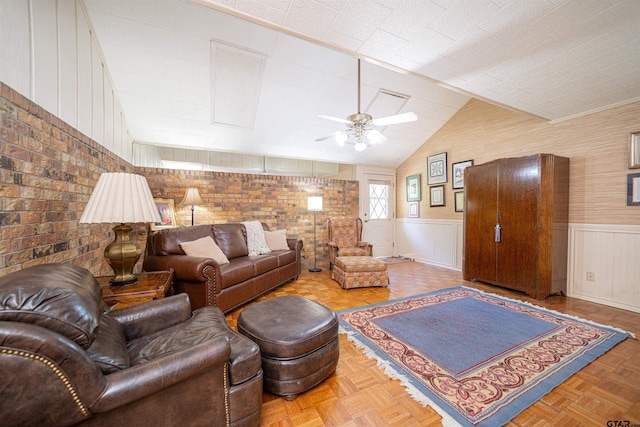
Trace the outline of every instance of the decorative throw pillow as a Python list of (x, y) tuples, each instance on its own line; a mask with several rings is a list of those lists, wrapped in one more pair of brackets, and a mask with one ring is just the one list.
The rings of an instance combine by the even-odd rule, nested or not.
[(212, 237), (208, 236), (193, 241), (180, 243), (180, 245), (185, 254), (189, 256), (211, 258), (220, 264), (228, 264), (229, 260), (215, 242)]
[(264, 230), (261, 223), (257, 221), (247, 221), (242, 223), (246, 227), (247, 237), (248, 255), (253, 256), (270, 253), (271, 251), (265, 239), (265, 235)]
[(286, 229), (282, 229), (284, 230), (266, 231), (265, 229), (264, 233), (267, 244), (272, 251), (281, 250), (288, 250), (290, 249), (287, 242), (286, 235)]

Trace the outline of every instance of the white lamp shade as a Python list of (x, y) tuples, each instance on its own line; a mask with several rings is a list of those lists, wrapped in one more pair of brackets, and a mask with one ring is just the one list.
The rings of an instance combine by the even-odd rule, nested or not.
[(188, 188), (186, 192), (184, 197), (180, 203), (182, 205), (201, 205), (205, 204), (204, 200), (201, 197), (197, 188)]
[(322, 197), (316, 196), (311, 196), (313, 197), (308, 197), (308, 210), (311, 211), (322, 211), (323, 207), (322, 204)]
[(96, 185), (80, 219), (79, 223), (149, 223), (161, 222), (161, 218), (146, 180), (143, 176), (129, 173), (102, 173)]

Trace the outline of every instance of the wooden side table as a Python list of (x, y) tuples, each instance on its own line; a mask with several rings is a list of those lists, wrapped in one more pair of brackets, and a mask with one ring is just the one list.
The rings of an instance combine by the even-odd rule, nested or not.
[(105, 303), (112, 309), (117, 309), (150, 301), (156, 299), (164, 298), (167, 295), (171, 295), (173, 291), (172, 287), (174, 272), (172, 269), (165, 271), (145, 272), (136, 274), (137, 282), (125, 285), (113, 285), (109, 282), (112, 276), (106, 276), (96, 277), (96, 279), (101, 286)]

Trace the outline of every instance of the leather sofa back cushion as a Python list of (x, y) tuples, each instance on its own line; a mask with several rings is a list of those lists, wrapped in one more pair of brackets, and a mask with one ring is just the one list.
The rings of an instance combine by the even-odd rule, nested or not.
[(130, 367), (130, 360), (126, 344), (126, 338), (122, 327), (118, 321), (104, 314), (101, 318), (94, 341), (86, 351), (105, 375), (114, 372)]
[(87, 269), (67, 264), (46, 264), (29, 267), (0, 278), (0, 321), (13, 321), (34, 324), (54, 331), (72, 340), (86, 350), (91, 344), (102, 312), (102, 290), (92, 274)]
[(208, 236), (213, 237), (211, 225), (198, 225), (198, 226), (174, 228), (162, 230), (154, 234), (152, 238), (153, 249), (152, 253), (159, 256), (174, 255), (186, 255), (181, 246), (182, 243), (196, 240)]
[(244, 225), (240, 224), (215, 224), (213, 228), (216, 243), (225, 254), (229, 260), (248, 255), (248, 250), (246, 232)]

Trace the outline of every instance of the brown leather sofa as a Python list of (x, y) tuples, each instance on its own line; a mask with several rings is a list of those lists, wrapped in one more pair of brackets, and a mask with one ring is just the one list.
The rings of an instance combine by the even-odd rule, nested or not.
[[(148, 236), (143, 265), (143, 271), (174, 270), (174, 293), (188, 293), (193, 309), (208, 306), (217, 306), (226, 313), (254, 299), (260, 295), (286, 282), (297, 279), (301, 273), (301, 252), (303, 245), (302, 239), (292, 238), (287, 239), (289, 250), (274, 251), (265, 255), (248, 256), (247, 233), (245, 226), (239, 222), (235, 224), (224, 224), (202, 225), (160, 230)], [(190, 242), (208, 236), (212, 238), (230, 262), (221, 265), (212, 258), (203, 258), (185, 255), (180, 245), (185, 242)], [(268, 228), (263, 224), (264, 230)]]
[(48, 264), (31, 267), (0, 278), (0, 423), (4, 426), (58, 426), (81, 425), (114, 426), (258, 426), (261, 411), (263, 376), (259, 348), (252, 341), (230, 329), (220, 309), (208, 307), (192, 312), (187, 294), (182, 294), (109, 312), (101, 298), (101, 288), (88, 270), (67, 264)]

